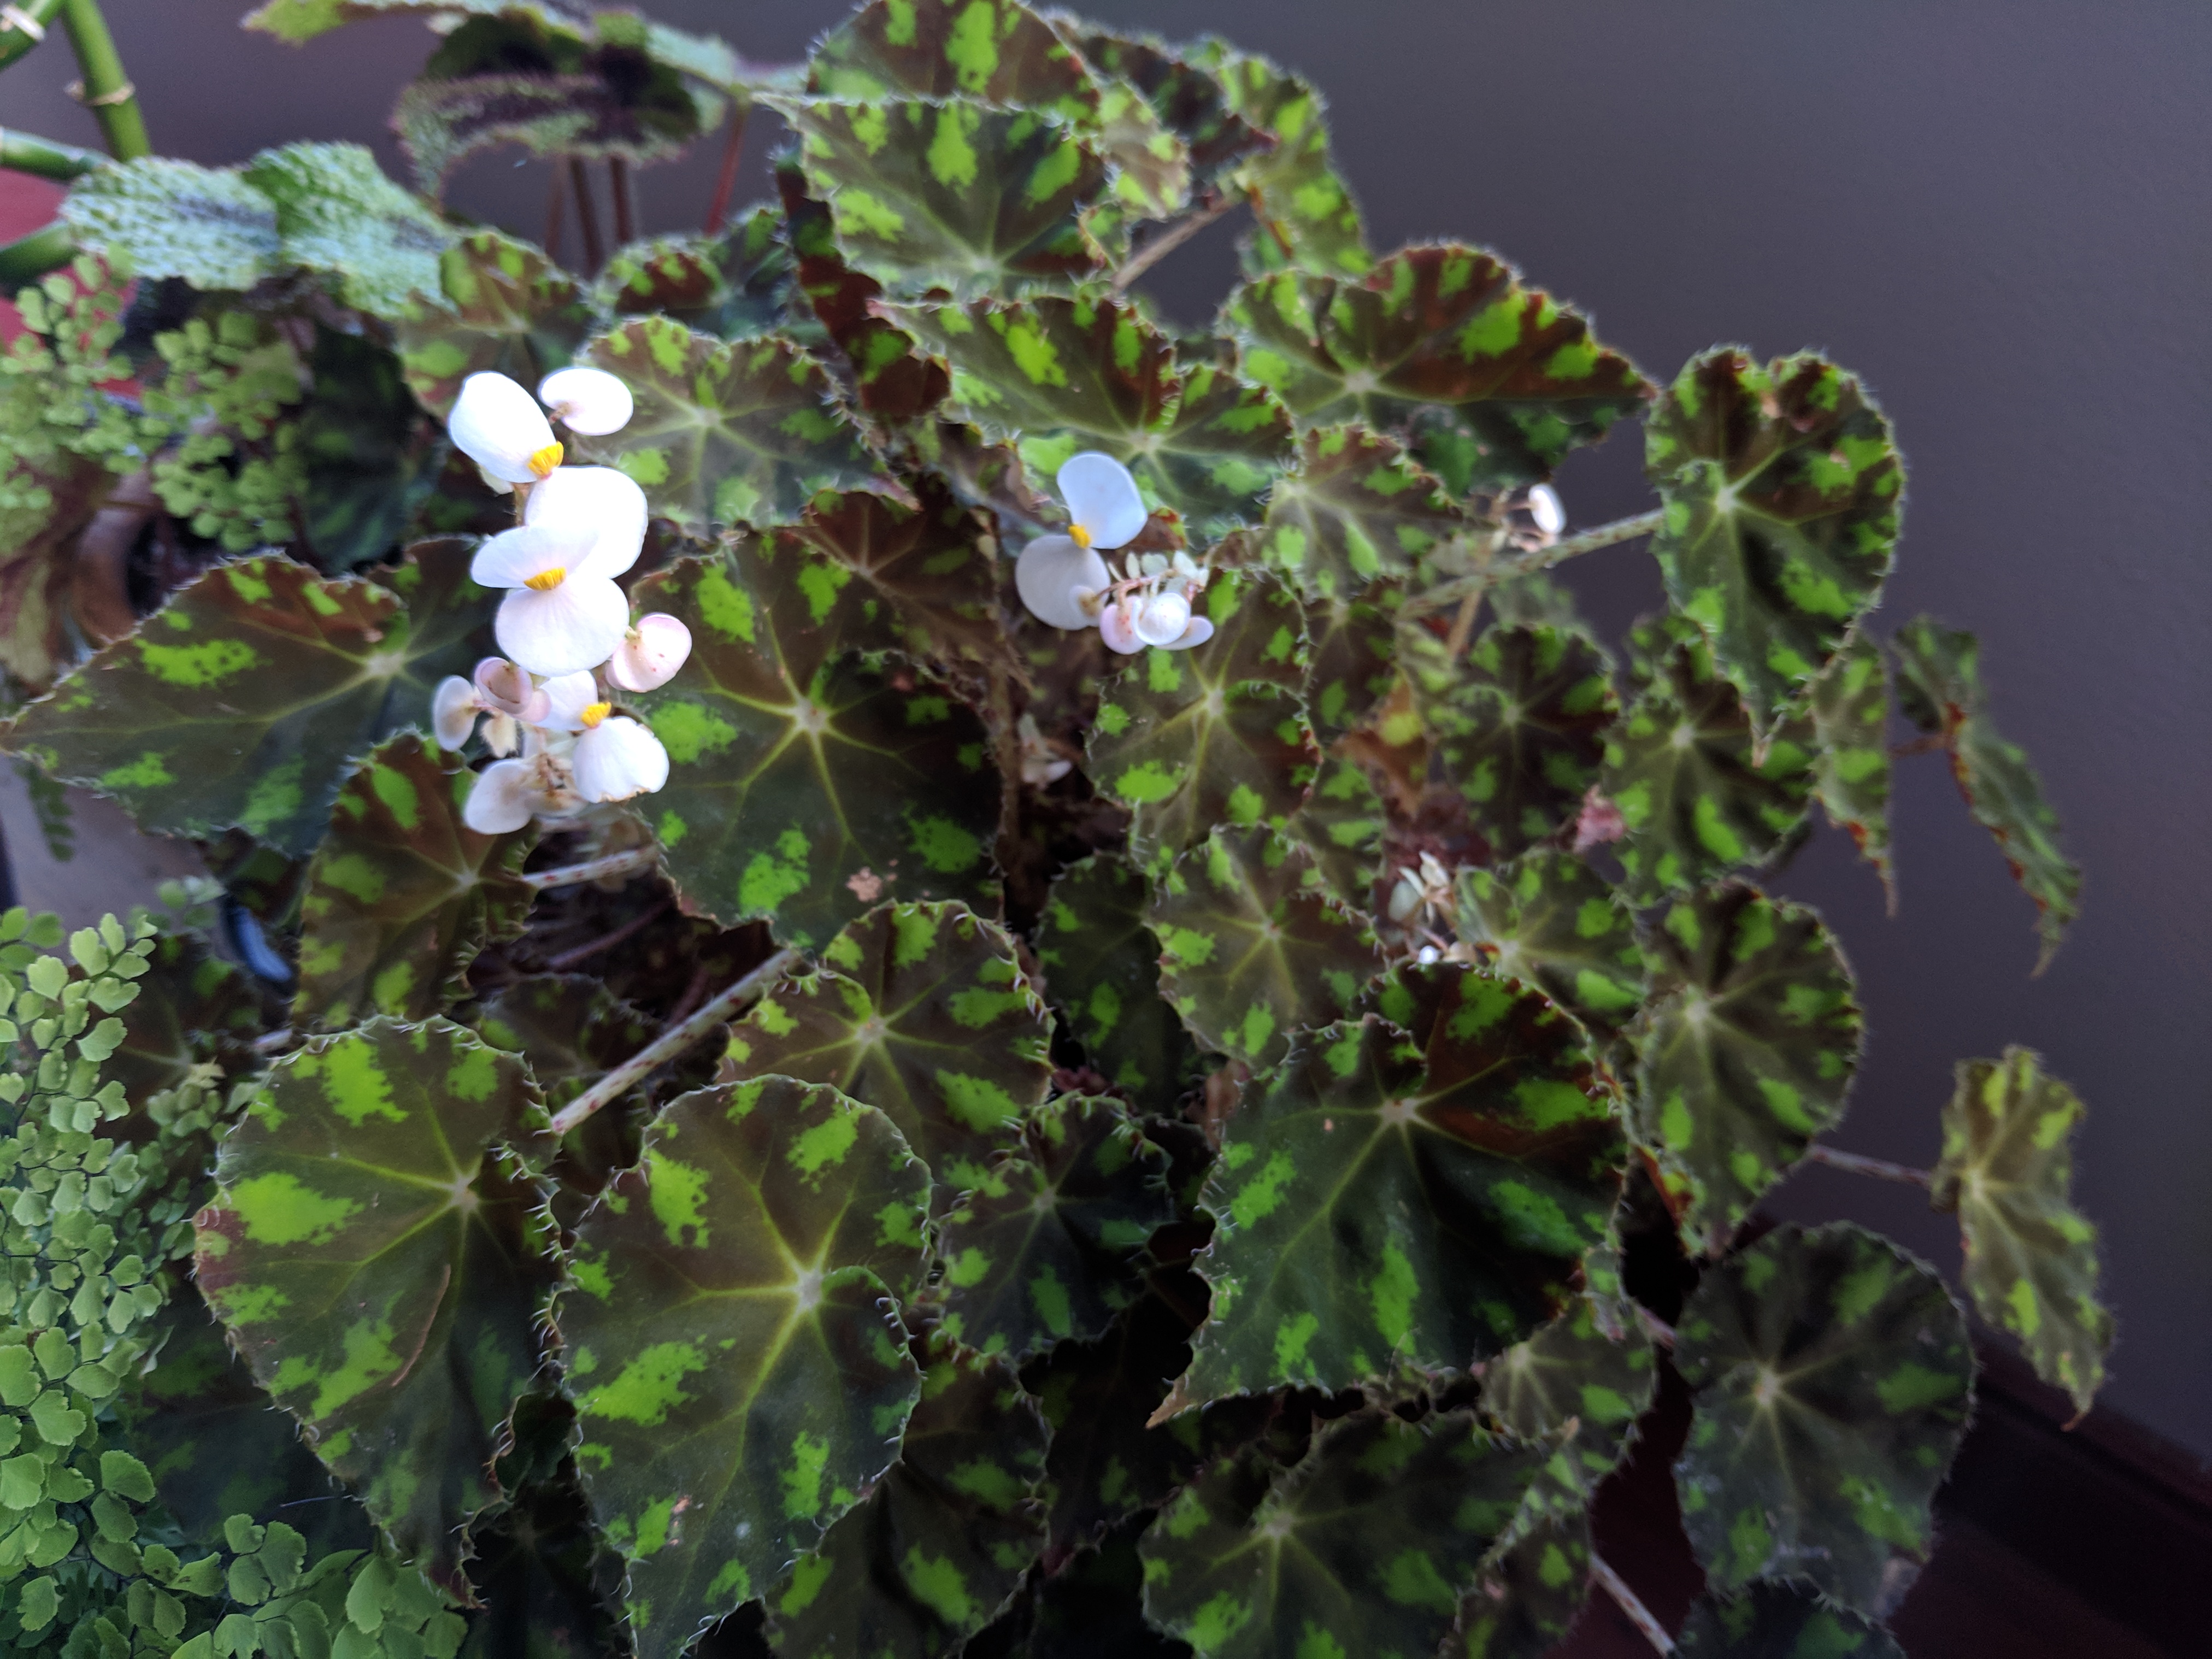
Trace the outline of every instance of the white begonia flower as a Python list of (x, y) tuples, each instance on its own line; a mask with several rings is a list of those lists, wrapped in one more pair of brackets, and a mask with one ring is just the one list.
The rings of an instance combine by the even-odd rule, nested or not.
[(680, 619), (663, 612), (645, 615), (630, 629), (606, 665), (607, 677), (618, 687), (634, 692), (650, 691), (668, 682), (683, 666), (691, 651), (692, 639), (687, 626)]
[(1055, 480), (1073, 520), (1068, 534), (1041, 536), (1029, 543), (1017, 560), (1016, 585), (1024, 605), (1048, 625), (1071, 630), (1090, 626), (1095, 618), (1083, 601), (1110, 586), (1111, 575), (1100, 554), (1123, 547), (1143, 531), (1148, 514), (1134, 478), (1123, 465), (1098, 452), (1083, 452), (1070, 458), (1060, 469)]
[(465, 825), (480, 834), (495, 835), (520, 830), (541, 813), (556, 817), (571, 811), (580, 803), (556, 781), (544, 756), (498, 760), (477, 775), (462, 812)]
[(547, 731), (576, 732), (586, 730), (587, 711), (599, 703), (599, 687), (592, 672), (585, 671), (548, 678), (539, 690), (547, 701), (546, 712), (533, 723)]
[(554, 437), (544, 413), (524, 387), (504, 374), (483, 371), (466, 377), (447, 422), (453, 442), (491, 475), (508, 484), (529, 483), (549, 477), (560, 465), (564, 451)]
[(540, 380), (537, 397), (554, 416), (575, 434), (590, 436), (607, 435), (620, 430), (629, 423), (635, 410), (632, 391), (619, 378), (603, 370), (585, 367), (572, 367), (555, 371)]
[(1188, 598), (1171, 590), (1156, 593), (1138, 611), (1133, 620), (1133, 630), (1145, 644), (1173, 649), (1192, 621), (1192, 609)]
[(592, 669), (606, 661), (621, 643), (629, 627), (629, 601), (613, 580), (593, 562), (614, 555), (589, 526), (526, 525), (494, 537), (479, 548), (471, 564), (471, 578), (481, 586), (509, 589), (495, 618), (495, 635), (503, 653), (532, 673), (552, 677)]
[(1556, 537), (1563, 531), (1566, 520), (1563, 505), (1556, 491), (1550, 485), (1538, 484), (1530, 488), (1527, 495), (1527, 507), (1535, 528), (1547, 537)]
[(595, 466), (564, 466), (557, 469), (531, 491), (524, 507), (523, 525), (560, 530), (588, 530), (592, 538), (586, 562), (593, 574), (611, 578), (627, 573), (640, 556), (647, 529), (649, 509), (641, 487), (616, 468)]
[(473, 682), (458, 676), (447, 676), (434, 688), (432, 707), (433, 735), (442, 749), (459, 750), (469, 741), (474, 732), (481, 708)]
[(588, 801), (611, 802), (659, 791), (667, 781), (670, 763), (665, 748), (649, 729), (629, 717), (611, 714), (610, 705), (601, 702), (586, 709), (583, 715), (586, 728), (570, 755), (578, 792)]
[(528, 672), (504, 659), (494, 656), (479, 659), (473, 671), (473, 684), (481, 708), (533, 724), (543, 717), (548, 706), (544, 690), (534, 685)]
[[(1176, 594), (1162, 592), (1146, 599), (1131, 595), (1107, 605), (1098, 621), (1102, 638), (1109, 648), (1121, 654), (1133, 654), (1151, 645), (1167, 650), (1185, 650), (1204, 643), (1212, 637), (1215, 627), (1208, 618), (1190, 615), (1188, 600)], [(1180, 626), (1173, 635), (1165, 632), (1168, 623), (1180, 620)]]

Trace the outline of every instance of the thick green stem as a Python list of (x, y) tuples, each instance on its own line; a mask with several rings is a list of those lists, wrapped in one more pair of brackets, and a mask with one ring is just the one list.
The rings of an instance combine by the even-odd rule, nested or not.
[(76, 254), (75, 244), (67, 227), (56, 223), (0, 248), (0, 296), (11, 296), (16, 289), (67, 263)]
[(27, 53), (45, 38), (46, 29), (65, 0), (15, 0), (15, 3), (0, 10), (0, 69)]
[(151, 155), (151, 148), (132, 85), (125, 74), (112, 40), (95, 0), (63, 0), (61, 18), (82, 72), (80, 97), (98, 122), (111, 155), (127, 161)]
[(0, 167), (65, 184), (106, 163), (107, 158), (99, 153), (0, 127)]

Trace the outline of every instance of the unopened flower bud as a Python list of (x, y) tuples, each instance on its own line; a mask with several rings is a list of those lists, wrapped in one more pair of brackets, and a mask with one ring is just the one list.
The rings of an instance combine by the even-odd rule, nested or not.
[(607, 677), (617, 686), (633, 692), (647, 692), (665, 684), (681, 669), (691, 651), (692, 639), (687, 626), (678, 618), (663, 612), (645, 615), (630, 629), (606, 665)]

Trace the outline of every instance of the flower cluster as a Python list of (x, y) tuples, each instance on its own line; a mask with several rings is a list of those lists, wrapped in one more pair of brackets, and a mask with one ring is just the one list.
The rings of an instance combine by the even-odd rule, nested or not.
[(1133, 653), (1149, 646), (1177, 651), (1196, 646), (1212, 637), (1212, 622), (1194, 614), (1194, 601), (1206, 586), (1206, 573), (1183, 554), (1128, 556), (1117, 579), (1103, 556), (1123, 548), (1143, 531), (1148, 514), (1134, 478), (1124, 465), (1101, 453), (1084, 452), (1073, 456), (1059, 469), (1056, 482), (1072, 518), (1068, 533), (1038, 536), (1025, 547), (1016, 562), (1016, 586), (1025, 608), (1050, 626), (1072, 630), (1097, 626), (1105, 644), (1119, 653)]
[(520, 829), (535, 817), (558, 817), (662, 788), (669, 773), (667, 752), (646, 726), (615, 710), (600, 682), (632, 693), (650, 690), (671, 679), (690, 655), (690, 634), (678, 618), (656, 612), (631, 623), (629, 600), (615, 580), (630, 569), (641, 552), (649, 514), (637, 483), (611, 467), (564, 465), (546, 410), (574, 434), (600, 436), (621, 429), (633, 413), (631, 393), (619, 379), (594, 368), (568, 368), (545, 377), (535, 399), (513, 379), (489, 372), (468, 376), (448, 421), (449, 434), (495, 487), (514, 486), (520, 501), (520, 525), (490, 538), (477, 550), (470, 574), (479, 586), (506, 590), (494, 626), (502, 655), (479, 661), (471, 679), (448, 676), (434, 693), (434, 734), (443, 747), (459, 749), (484, 718), (485, 744), (499, 758), (478, 777), (463, 814), (469, 827), (487, 835)]

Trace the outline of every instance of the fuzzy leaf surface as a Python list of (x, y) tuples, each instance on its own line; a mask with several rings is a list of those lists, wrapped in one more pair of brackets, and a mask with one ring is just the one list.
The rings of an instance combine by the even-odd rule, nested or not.
[(1802, 1589), (1784, 1583), (1759, 1582), (1738, 1599), (1703, 1596), (1691, 1607), (1688, 1620), (1676, 1638), (1678, 1650), (1696, 1659), (1905, 1659), (1905, 1652), (1886, 1629), (1844, 1610), (1825, 1606)]
[(1831, 824), (1848, 830), (1862, 854), (1893, 895), (1894, 880), (1890, 848), (1891, 765), (1886, 737), (1890, 686), (1886, 658), (1870, 638), (1855, 632), (1811, 687), (1810, 708), (1817, 745), (1814, 756), (1815, 793)]
[(1160, 993), (1159, 946), (1144, 921), (1149, 884), (1126, 860), (1110, 854), (1099, 854), (1073, 865), (1055, 879), (1038, 928), (1036, 951), (1048, 993), (1085, 1048), (1092, 1067), (1139, 1101), (1162, 1111), (1171, 1105), (1174, 1093), (1195, 1067), (1195, 1052), (1178, 1016)]
[(976, 518), (940, 487), (925, 481), (918, 490), (920, 508), (867, 492), (817, 498), (794, 526), (774, 532), (780, 548), (822, 561), (824, 568), (801, 579), (810, 586), (836, 591), (857, 581), (863, 601), (889, 612), (890, 628), (904, 653), (922, 660), (999, 662), (1008, 653), (998, 599), (1001, 576), (997, 560), (981, 542)]
[(1375, 581), (1410, 574), (1424, 555), (1466, 526), (1466, 514), (1445, 497), (1437, 481), (1413, 463), (1396, 440), (1356, 425), (1316, 427), (1300, 437), (1297, 467), (1277, 481), (1268, 500), (1261, 548), (1263, 558), (1310, 599), (1353, 599)]
[(82, 246), (148, 279), (179, 277), (198, 289), (245, 291), (278, 266), (281, 244), (275, 203), (233, 170), (207, 168), (189, 161), (149, 156), (95, 169), (74, 185), (60, 214)]
[(1218, 77), (1232, 112), (1273, 143), (1242, 158), (1232, 178), (1251, 203), (1256, 229), (1239, 247), (1247, 270), (1271, 270), (1290, 266), (1356, 276), (1375, 263), (1365, 245), (1361, 213), (1331, 162), (1322, 97), (1310, 83), (1259, 57), (1228, 51), (1215, 41), (1199, 49)]
[(498, 372), (533, 390), (545, 375), (568, 364), (592, 330), (592, 308), (576, 282), (536, 248), (490, 230), (471, 233), (440, 257), (439, 290), (446, 304), (397, 323), (394, 331), (408, 386), (428, 411), (441, 419), (449, 415), (462, 383), (473, 372)]
[(1304, 696), (1317, 738), (1325, 745), (1361, 725), (1389, 693), (1396, 680), (1395, 617), (1406, 595), (1402, 586), (1378, 582), (1355, 599), (1339, 594), (1311, 601), (1304, 607), (1310, 664)]
[(1097, 118), (1099, 92), (1083, 60), (1036, 11), (1009, 0), (872, 0), (823, 39), (809, 60), (807, 88), (813, 94), (866, 104), (900, 96), (928, 100), (972, 99), (996, 107), (1044, 112), (1078, 125)]
[(1373, 889), (1382, 872), (1382, 857), (1388, 822), (1385, 808), (1366, 772), (1357, 763), (1328, 758), (1305, 801), (1290, 820), (1285, 833), (1310, 850), (1331, 890), (1357, 912), (1373, 908)]
[(386, 319), (407, 317), (440, 298), (441, 256), (453, 244), (454, 235), (429, 206), (385, 175), (369, 150), (357, 143), (298, 142), (261, 152), (245, 167), (243, 179), (275, 204), (283, 262), (331, 275), (345, 304)]
[(1151, 38), (1123, 36), (1097, 30), (1065, 15), (1055, 20), (1097, 75), (1115, 78), (1143, 93), (1163, 125), (1183, 143), (1194, 174), (1207, 180), (1269, 146), (1271, 140), (1234, 108), (1224, 78), (1194, 58)]
[(1624, 1456), (1637, 1421), (1652, 1401), (1658, 1382), (1651, 1343), (1640, 1329), (1631, 1327), (1614, 1335), (1601, 1328), (1589, 1296), (1583, 1296), (1534, 1334), (1482, 1365), (1482, 1410), (1505, 1431), (1522, 1440), (1553, 1440), (1571, 1425), (1563, 1467), (1573, 1489), (1587, 1499)]
[(1634, 915), (1615, 889), (1577, 854), (1540, 848), (1498, 869), (1465, 871), (1458, 885), (1458, 934), (1499, 975), (1525, 981), (1543, 991), (1600, 1037), (1610, 1036), (1636, 1014), (1644, 997), (1645, 957), (1637, 940)]

